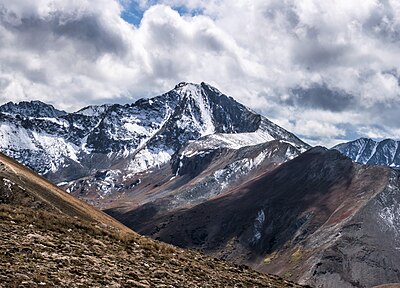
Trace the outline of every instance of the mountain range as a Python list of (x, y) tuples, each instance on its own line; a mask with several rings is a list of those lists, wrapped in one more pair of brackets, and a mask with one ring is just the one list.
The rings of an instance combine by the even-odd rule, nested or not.
[(134, 230), (153, 238), (185, 248), (197, 249), (212, 256), (248, 265), (259, 271), (277, 274), (301, 283), (321, 287), (370, 287), (391, 282), (400, 282), (400, 270), (398, 234), (400, 228), (399, 173), (392, 168), (398, 168), (398, 143), (389, 139), (378, 143), (368, 139), (361, 139), (336, 146), (331, 149), (310, 146), (291, 133), (207, 84), (179, 83), (174, 89), (162, 95), (149, 99), (142, 99), (131, 104), (90, 106), (73, 113), (58, 110), (52, 106), (38, 101), (6, 104), (0, 107), (0, 150), (54, 182), (65, 191), (96, 206)]
[(309, 146), (292, 134), (205, 83), (198, 84), (180, 83), (174, 89), (163, 95), (149, 99), (141, 99), (132, 104), (115, 105), (90, 106), (73, 113), (67, 113), (56, 109), (52, 106), (36, 101), (32, 102), (8, 103), (0, 107), (0, 151), (10, 156), (61, 186), (69, 192), (89, 201), (130, 193), (143, 188), (148, 174), (174, 162), (170, 178), (182, 172), (180, 165), (184, 165), (183, 161), (222, 149), (236, 150), (247, 146), (260, 144), (273, 140), (279, 140), (288, 145), (288, 158), (294, 156), (300, 151), (305, 151)]
[(387, 166), (398, 169), (400, 168), (400, 141), (396, 141), (391, 139), (386, 139), (379, 142), (372, 139), (366, 138), (361, 138), (350, 142), (339, 144), (332, 148), (339, 151), (350, 158), (354, 161), (359, 163), (373, 165), (378, 165)]

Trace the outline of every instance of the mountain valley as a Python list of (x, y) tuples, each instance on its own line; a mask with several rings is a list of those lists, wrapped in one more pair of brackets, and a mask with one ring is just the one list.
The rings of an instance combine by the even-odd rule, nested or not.
[(233, 188), (223, 196), (196, 206), (169, 212), (147, 205), (122, 213), (115, 209), (106, 212), (138, 232), (177, 246), (195, 249), (220, 258), (250, 265), (260, 271), (284, 275), (301, 283), (307, 283), (314, 287), (369, 287), (388, 282), (400, 282), (400, 265), (398, 252), (400, 224), (399, 218), (400, 206), (400, 174), (388, 168), (355, 164), (348, 158), (337, 152), (316, 147), (270, 171), (266, 170), (250, 180)]
[(0, 241), (0, 287), (162, 287), (166, 286), (179, 287), (276, 287), (280, 288), (301, 286), (276, 276), (257, 273), (242, 265), (236, 265), (202, 255), (193, 251), (184, 250), (140, 236), (97, 209), (71, 196), (36, 174), (7, 157), (0, 154)]

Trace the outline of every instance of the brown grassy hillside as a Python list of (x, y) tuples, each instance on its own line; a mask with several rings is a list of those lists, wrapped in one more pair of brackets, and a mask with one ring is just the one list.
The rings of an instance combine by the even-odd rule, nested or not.
[(0, 153), (0, 187), (0, 203), (25, 206), (38, 209), (55, 212), (74, 217), (84, 220), (102, 223), (128, 233), (132, 233), (132, 231), (111, 217), (97, 209), (75, 198), (51, 183), (31, 170), (18, 163), (12, 159)]

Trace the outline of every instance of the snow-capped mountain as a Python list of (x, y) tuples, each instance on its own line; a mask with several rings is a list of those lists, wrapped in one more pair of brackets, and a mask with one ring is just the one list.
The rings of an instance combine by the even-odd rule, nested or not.
[(388, 139), (378, 142), (368, 138), (361, 138), (354, 141), (349, 142), (340, 144), (333, 147), (332, 149), (336, 149), (356, 162), (365, 164), (376, 165), (380, 165), (389, 166), (395, 168), (400, 168), (400, 151), (399, 147), (400, 141), (396, 141), (391, 139)]
[(308, 146), (294, 135), (205, 83), (198, 84), (180, 83), (172, 90), (162, 95), (149, 99), (141, 99), (132, 104), (121, 105), (117, 104), (86, 107), (74, 113), (67, 113), (56, 109), (52, 106), (36, 101), (16, 104), (8, 103), (0, 107), (0, 151), (14, 158), (55, 182), (67, 185), (72, 193), (76, 180), (91, 177), (97, 181), (98, 175), (106, 175), (110, 189), (100, 188), (101, 193), (108, 193), (116, 187), (122, 187), (120, 181), (129, 181), (139, 173), (146, 173), (169, 163), (176, 153), (194, 141), (204, 149), (212, 149), (216, 147), (225, 147), (233, 149), (259, 144), (273, 140), (280, 140), (288, 143), (300, 151), (304, 151)]

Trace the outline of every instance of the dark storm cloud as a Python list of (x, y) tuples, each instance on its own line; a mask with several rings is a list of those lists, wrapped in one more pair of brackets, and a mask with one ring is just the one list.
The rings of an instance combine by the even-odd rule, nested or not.
[(316, 84), (311, 87), (307, 88), (298, 87), (290, 90), (289, 98), (283, 101), (286, 104), (293, 106), (305, 107), (313, 109), (320, 109), (332, 111), (337, 112), (353, 108), (356, 103), (355, 97), (343, 91), (339, 91), (330, 89), (325, 85)]
[(195, 41), (201, 46), (210, 51), (212, 51), (216, 53), (222, 53), (226, 50), (223, 43), (221, 41), (217, 36), (211, 34), (206, 32), (207, 31), (201, 31), (203, 32), (197, 34), (196, 37)]
[[(369, 113), (371, 118), (375, 120), (376, 123), (385, 123), (385, 126), (392, 128), (394, 128), (399, 129), (400, 117), (400, 101), (392, 101), (388, 103), (378, 103), (374, 104), (371, 108), (366, 111), (365, 112)], [(397, 136), (400, 137), (400, 135)]]
[[(13, 71), (17, 71), (23, 73), (26, 78), (35, 83), (40, 83), (46, 85), (50, 83), (48, 82), (49, 78), (45, 70), (41, 69), (37, 69), (29, 67), (27, 65), (25, 62), (26, 59), (22, 58), (18, 59), (12, 58), (6, 58), (1, 60), (2, 67), (1, 68), (2, 72), (12, 73)], [(11, 83), (7, 80), (7, 84)]]
[(3, 8), (0, 14), (0, 24), (10, 32), (19, 37), (19, 45), (29, 49), (34, 49), (40, 52), (62, 48), (65, 43), (73, 44), (80, 53), (85, 53), (87, 57), (95, 58), (106, 53), (113, 53), (122, 56), (127, 52), (127, 46), (118, 34), (104, 26), (98, 16), (93, 14), (78, 15), (67, 15), (59, 13), (54, 13), (44, 18), (37, 15), (32, 15), (18, 19), (14, 19), (17, 17), (12, 11), (8, 11)]
[(347, 63), (348, 59), (348, 54), (351, 52), (352, 48), (347, 45), (337, 45), (321, 43), (318, 39), (312, 38), (307, 41), (303, 41), (293, 46), (292, 51), (293, 61), (302, 65), (307, 69), (322, 69), (334, 66), (342, 65)]
[(370, 36), (386, 41), (390, 42), (395, 43), (400, 41), (400, 26), (398, 20), (396, 19), (398, 16), (392, 5), (390, 1), (384, 0), (380, 0), (378, 9), (374, 9), (366, 20), (363, 24), (363, 28)]
[(119, 36), (102, 25), (99, 18), (94, 15), (86, 15), (78, 19), (65, 22), (67, 23), (60, 24), (59, 18), (54, 19), (52, 27), (55, 35), (59, 37), (68, 37), (72, 39), (78, 40), (78, 43), (84, 43), (82, 49), (89, 47), (91, 48), (90, 52), (93, 52), (99, 55), (106, 53), (114, 53), (122, 56), (127, 52), (127, 48), (124, 42)]
[[(27, 79), (35, 83), (48, 84), (48, 76), (44, 70), (38, 69), (31, 69), (24, 67), (23, 68), (21, 64), (21, 70), (19, 71), (24, 71), (24, 75), (25, 75)], [(17, 67), (15, 66), (10, 66), (13, 67)]]
[(285, 21), (284, 25), (288, 25), (287, 26), (288, 31), (292, 31), (292, 29), (296, 27), (300, 22), (299, 16), (297, 14), (295, 10), (293, 5), (288, 4), (283, 1), (274, 1), (274, 2), (267, 6), (267, 7), (264, 11), (264, 16), (270, 21), (279, 21), (278, 18), (282, 17)]

